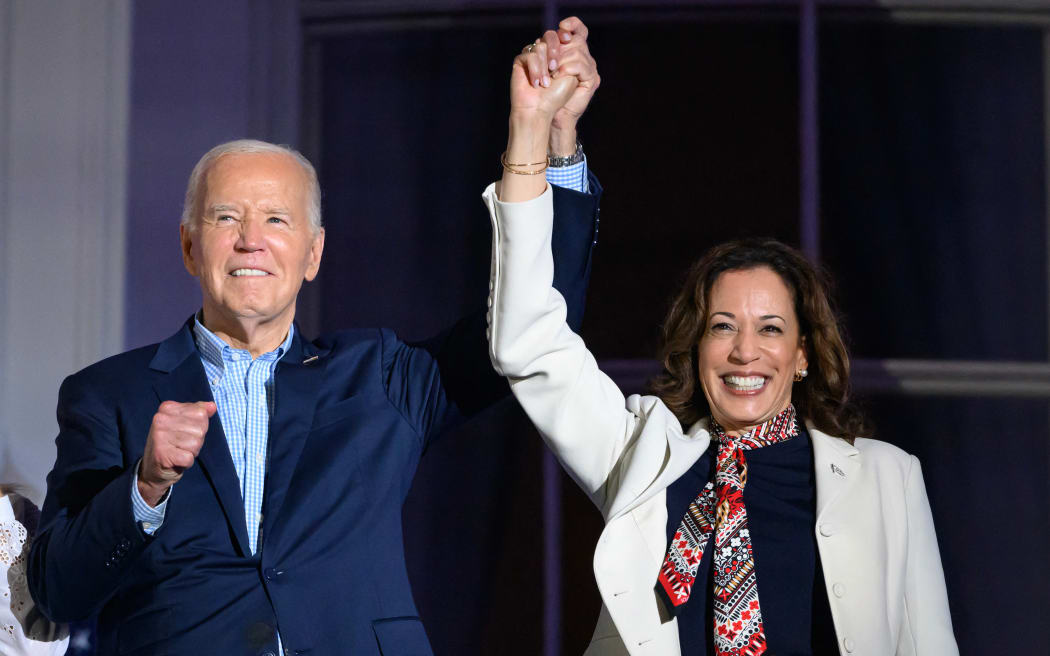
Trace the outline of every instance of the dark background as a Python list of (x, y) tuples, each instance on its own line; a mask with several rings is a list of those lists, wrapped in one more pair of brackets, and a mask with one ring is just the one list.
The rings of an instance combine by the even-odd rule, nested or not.
[[(308, 333), (355, 326), (389, 325), (407, 339), (426, 336), (485, 303), (490, 236), (479, 194), (495, 177), (506, 136), (507, 74), (511, 58), (549, 23), (550, 2), (386, 3), (323, 2), (136, 3), (134, 14), (127, 346), (166, 338), (189, 312), (171, 294), (195, 301), (193, 282), (182, 273), (172, 229), (186, 175), (199, 154), (223, 139), (255, 137), (297, 145), (319, 165), (328, 243), (321, 275), (301, 296), (300, 319)], [(878, 370), (890, 359), (1047, 362), (1048, 261), (1044, 23), (1038, 10), (1011, 14), (1014, 20), (905, 20), (896, 12), (856, 8), (821, 10), (818, 34), (820, 261), (837, 280), (837, 299), (859, 372)], [(558, 7), (558, 15), (579, 14), (587, 23), (603, 83), (579, 129), (591, 166), (606, 187), (583, 336), (630, 393), (651, 369), (658, 324), (686, 266), (716, 242), (763, 234), (801, 246), (799, 7), (796, 3), (633, 3)], [(425, 457), (404, 514), (415, 597), (437, 654), (582, 654), (600, 606), (590, 564), (601, 518), (565, 475), (544, 481), (544, 447), (516, 407), (507, 403), (439, 442)], [(1033, 621), (1050, 615), (1046, 546), (1050, 541), (1050, 411), (1045, 394), (920, 396), (904, 384), (876, 387), (857, 377), (858, 393), (883, 438), (920, 457), (939, 534), (955, 629), (963, 654), (1032, 653)], [(560, 567), (560, 587), (543, 584), (550, 567)], [(553, 537), (558, 550), (544, 552), (545, 537)], [(178, 288), (160, 297), (158, 285)]]

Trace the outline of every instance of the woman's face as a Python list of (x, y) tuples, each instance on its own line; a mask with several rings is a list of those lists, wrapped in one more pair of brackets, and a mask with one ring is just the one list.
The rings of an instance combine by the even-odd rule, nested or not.
[(701, 385), (715, 419), (730, 433), (739, 434), (772, 418), (790, 404), (793, 379), (795, 372), (808, 367), (791, 294), (780, 276), (766, 266), (753, 269), (723, 272), (712, 286), (708, 301), (709, 314), (698, 347), (698, 372)]

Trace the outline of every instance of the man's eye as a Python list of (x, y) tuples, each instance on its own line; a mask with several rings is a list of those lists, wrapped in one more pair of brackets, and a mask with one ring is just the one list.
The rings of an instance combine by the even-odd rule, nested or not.
[(220, 215), (216, 217), (216, 223), (232, 222), (235, 218), (230, 215)]
[(273, 216), (268, 218), (268, 222), (274, 224), (278, 224), (287, 223), (284, 219), (280, 217)]

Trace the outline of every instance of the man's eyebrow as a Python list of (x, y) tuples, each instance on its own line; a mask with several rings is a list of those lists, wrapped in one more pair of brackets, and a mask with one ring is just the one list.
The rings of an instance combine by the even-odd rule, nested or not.
[(292, 211), (282, 206), (264, 206), (260, 208), (264, 213), (273, 214), (279, 214), (290, 215)]
[(213, 204), (208, 209), (209, 212), (236, 211), (240, 210), (237, 206), (230, 204)]

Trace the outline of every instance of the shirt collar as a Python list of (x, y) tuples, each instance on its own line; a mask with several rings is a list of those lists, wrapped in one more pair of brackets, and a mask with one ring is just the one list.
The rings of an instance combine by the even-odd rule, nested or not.
[[(199, 312), (194, 316), (194, 326), (193, 330), (197, 347), (201, 355), (202, 359), (220, 369), (224, 369), (224, 362), (245, 359), (252, 359), (249, 351), (232, 347), (204, 326), (200, 319), (203, 313)], [(290, 347), (294, 336), (294, 323), (289, 328), (288, 334), (282, 344), (273, 351), (260, 355), (259, 359), (277, 361), (281, 359)]]

